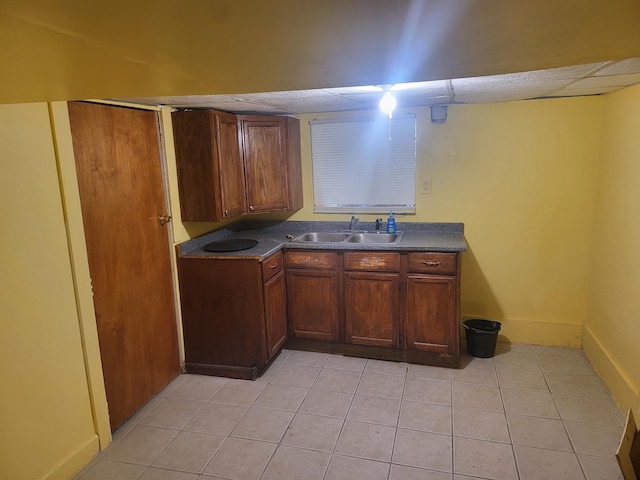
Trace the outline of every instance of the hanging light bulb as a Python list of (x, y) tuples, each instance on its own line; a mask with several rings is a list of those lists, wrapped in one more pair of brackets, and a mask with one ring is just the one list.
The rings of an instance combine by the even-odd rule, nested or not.
[(396, 100), (390, 92), (386, 91), (383, 96), (379, 104), (380, 108), (383, 112), (389, 116), (389, 119), (391, 119), (393, 110), (395, 109), (397, 104)]

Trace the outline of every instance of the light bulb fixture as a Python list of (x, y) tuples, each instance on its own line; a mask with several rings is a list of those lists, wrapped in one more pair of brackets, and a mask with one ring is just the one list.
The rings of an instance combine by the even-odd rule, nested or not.
[(395, 108), (397, 104), (396, 100), (393, 96), (390, 91), (386, 91), (381, 99), (379, 104), (381, 111), (388, 115), (390, 120), (392, 117), (392, 113)]

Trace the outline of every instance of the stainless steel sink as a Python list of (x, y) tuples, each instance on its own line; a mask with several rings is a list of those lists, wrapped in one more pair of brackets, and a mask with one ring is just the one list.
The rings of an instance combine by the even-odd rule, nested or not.
[(307, 232), (293, 239), (292, 242), (313, 243), (337, 243), (344, 242), (351, 243), (374, 244), (390, 244), (399, 242), (404, 232), (399, 232), (395, 234), (358, 232)]
[(394, 243), (399, 241), (403, 233), (390, 234), (384, 233), (355, 233), (350, 236), (347, 241), (351, 243), (386, 243), (384, 244)]
[(308, 232), (292, 240), (295, 242), (306, 242), (329, 243), (334, 243), (341, 242), (345, 240), (349, 237), (349, 233), (323, 232)]

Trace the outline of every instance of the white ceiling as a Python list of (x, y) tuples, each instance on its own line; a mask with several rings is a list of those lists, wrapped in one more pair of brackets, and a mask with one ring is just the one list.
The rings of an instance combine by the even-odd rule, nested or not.
[[(553, 97), (566, 97), (605, 94), (640, 82), (640, 57), (630, 59), (501, 75), (421, 82), (394, 85), (392, 89), (399, 107), (408, 107), (443, 104), (503, 102)], [(137, 103), (188, 108), (211, 108), (238, 113), (299, 114), (373, 109), (377, 107), (382, 94), (379, 86), (352, 87), (226, 95), (180, 96), (123, 98), (115, 100)]]

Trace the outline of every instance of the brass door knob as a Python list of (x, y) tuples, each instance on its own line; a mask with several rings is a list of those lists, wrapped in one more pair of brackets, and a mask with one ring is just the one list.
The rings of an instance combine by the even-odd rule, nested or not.
[(160, 225), (163, 225), (170, 222), (172, 218), (170, 215), (166, 214), (162, 214), (158, 216), (158, 221)]

